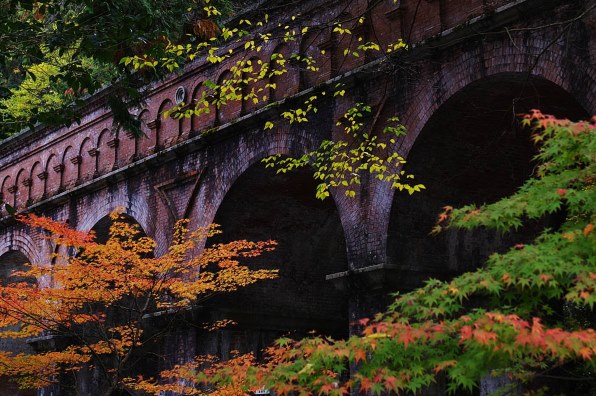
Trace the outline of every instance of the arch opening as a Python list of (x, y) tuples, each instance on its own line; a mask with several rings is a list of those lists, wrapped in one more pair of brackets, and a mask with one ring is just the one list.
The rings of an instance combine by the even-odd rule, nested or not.
[[(25, 270), (25, 265), (31, 261), (21, 252), (16, 250), (9, 250), (0, 256), (0, 282), (4, 285), (24, 281), (29, 281), (33, 282), (34, 280), (26, 278), (11, 276), (14, 271)], [(36, 389), (26, 390), (19, 389), (15, 382), (10, 381), (10, 378), (0, 376), (0, 396), (33, 396), (37, 394)], [(33, 350), (24, 339), (0, 338), (0, 351), (10, 352), (14, 354), (23, 353), (30, 354)], [(18, 330), (18, 327), (10, 326), (13, 327), (3, 330)]]
[[(110, 228), (112, 226), (113, 222), (109, 215), (107, 215), (100, 219), (91, 229), (95, 235), (95, 241), (99, 243), (104, 244), (108, 241)], [(128, 224), (137, 226), (140, 232), (140, 236), (144, 237), (147, 236), (145, 232), (139, 222), (129, 215), (124, 213), (122, 213), (119, 221), (124, 222)]]
[(449, 230), (436, 236), (429, 235), (443, 206), (448, 205), (456, 207), (473, 203), (479, 205), (496, 201), (515, 192), (533, 172), (536, 165), (532, 159), (537, 152), (530, 139), (530, 129), (522, 128), (518, 115), (536, 107), (546, 113), (575, 120), (587, 117), (586, 113), (570, 94), (550, 81), (520, 73), (491, 76), (469, 85), (452, 96), (431, 117), (419, 135), (407, 158), (406, 171), (415, 175), (428, 189), (412, 196), (396, 194), (393, 201), (388, 235), (387, 254), (389, 262), (400, 268), (398, 287), (405, 291), (419, 286), (429, 277), (446, 279), (481, 266), (491, 253), (505, 250), (512, 244), (531, 240), (546, 220), (533, 223), (515, 232), (500, 234), (491, 230)]
[(231, 330), (222, 330), (219, 339), (214, 339), (207, 349), (227, 359), (229, 350), (252, 351), (259, 356), (261, 350), (275, 339), (289, 333), (295, 336), (305, 335), (310, 330), (340, 338), (346, 337), (348, 330), (348, 299), (345, 291), (340, 291), (324, 279), (326, 275), (347, 270), (346, 244), (338, 212), (332, 200), (321, 201), (316, 199), (314, 193), (316, 185), (309, 170), (300, 170), (286, 174), (278, 174), (260, 164), (255, 164), (242, 174), (228, 192), (217, 212), (213, 222), (220, 225), (223, 233), (210, 239), (207, 245), (245, 239), (252, 241), (275, 239), (278, 244), (275, 250), (245, 261), (252, 268), (279, 268), (279, 278), (256, 283), (230, 294), (221, 295), (207, 302), (218, 318), (234, 319), (239, 324)]
[[(157, 369), (159, 362), (158, 347), (156, 346), (160, 339), (160, 335), (155, 333), (151, 323), (151, 319), (147, 319), (142, 337), (143, 348), (133, 351), (126, 369), (127, 375), (135, 376), (140, 375), (147, 377), (156, 377), (158, 373)], [(106, 389), (109, 385), (109, 378), (102, 370), (100, 365), (95, 363), (82, 368), (78, 375), (81, 379), (76, 382), (76, 387), (77, 394), (91, 394), (95, 392), (89, 385), (94, 384), (99, 389)], [(116, 304), (111, 306), (106, 310), (107, 316), (107, 326), (116, 326), (128, 323), (131, 319), (130, 312), (137, 303), (132, 295), (126, 295)], [(114, 223), (109, 214), (96, 222), (90, 231), (95, 234), (95, 241), (100, 244), (104, 244), (110, 239), (110, 229)], [(133, 216), (125, 213), (121, 213), (118, 221), (138, 228), (137, 238), (147, 237), (145, 230)], [(111, 394), (115, 395), (128, 394), (121, 390), (116, 390)], [(154, 254), (148, 254), (147, 258), (153, 258)], [(154, 305), (151, 305), (152, 309), (156, 309)]]

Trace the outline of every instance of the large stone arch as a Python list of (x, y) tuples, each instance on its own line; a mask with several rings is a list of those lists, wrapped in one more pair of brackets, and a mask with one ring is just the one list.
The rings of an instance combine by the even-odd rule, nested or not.
[[(108, 242), (110, 229), (113, 223), (111, 216), (109, 215), (104, 216), (97, 221), (90, 230), (94, 232), (95, 236), (95, 240), (99, 243), (104, 243)], [(146, 236), (146, 231), (138, 221), (131, 215), (123, 211), (118, 220), (118, 221), (129, 224), (137, 226), (141, 236)]]
[[(19, 248), (12, 248), (6, 249), (0, 241), (0, 284), (4, 284), (9, 283), (23, 281), (24, 278), (10, 279), (11, 272), (25, 269), (24, 265), (31, 262), (31, 257), (26, 254)], [(37, 394), (37, 391), (33, 389), (22, 390), (18, 388), (17, 384), (11, 381), (9, 377), (0, 376), (0, 396), (33, 396)], [(4, 352), (10, 352), (14, 354), (23, 353), (32, 353), (33, 351), (29, 344), (24, 339), (4, 338), (0, 337), (0, 349)], [(18, 326), (11, 326), (8, 330), (18, 330)], [(5, 327), (2, 331), (6, 331)]]
[(548, 47), (557, 32), (553, 30), (540, 35), (536, 34), (528, 37), (507, 37), (497, 40), (479, 40), (470, 44), (463, 50), (456, 47), (451, 51), (441, 54), (439, 63), (429, 62), (421, 66), (421, 71), (425, 77), (418, 80), (418, 85), (411, 90), (409, 104), (403, 111), (402, 121), (408, 128), (408, 135), (402, 147), (403, 152), (406, 156), (419, 134), (435, 111), (455, 94), (474, 82), (493, 76), (506, 75), (515, 75), (525, 78), (529, 81), (537, 78), (549, 81), (572, 95), (585, 110), (592, 113), (596, 110), (596, 77), (590, 63), (567, 52), (561, 43)]
[(49, 254), (43, 249), (47, 248), (36, 242), (31, 236), (31, 228), (16, 227), (0, 236), (0, 256), (10, 251), (19, 251), (29, 259), (29, 262), (42, 263), (44, 259), (49, 260)]
[(491, 253), (502, 250), (514, 243), (528, 241), (540, 226), (536, 224), (520, 231), (503, 235), (491, 230), (449, 231), (432, 238), (429, 234), (443, 205), (459, 206), (472, 203), (478, 204), (489, 203), (511, 194), (532, 174), (535, 166), (532, 160), (536, 150), (530, 138), (530, 130), (521, 127), (517, 114), (539, 107), (545, 112), (572, 119), (586, 118), (588, 114), (572, 95), (556, 84), (540, 76), (529, 76), (525, 73), (499, 73), (474, 81), (449, 97), (432, 115), (417, 135), (416, 140), (403, 150), (407, 155), (406, 172), (415, 174), (420, 182), (426, 185), (426, 190), (411, 197), (394, 196), (387, 234), (387, 262), (398, 270), (394, 283), (400, 288), (410, 289), (417, 286), (428, 277), (449, 278), (456, 274), (482, 265)]
[[(249, 310), (262, 315), (285, 315), (284, 310), (292, 311), (294, 315), (323, 319), (345, 319), (339, 331), (347, 330), (347, 299), (345, 295), (337, 292), (325, 279), (327, 275), (348, 269), (345, 237), (338, 213), (333, 200), (319, 201), (314, 194), (317, 182), (312, 178), (312, 169), (303, 169), (277, 175), (275, 170), (265, 168), (262, 164), (254, 163), (237, 178), (220, 205), (214, 219), (215, 223), (221, 225), (223, 234), (212, 239), (216, 242), (227, 242), (240, 239), (255, 240), (276, 240), (278, 244), (275, 250), (251, 261), (259, 267), (280, 269), (280, 279), (263, 283), (235, 293), (226, 302), (244, 302), (250, 305)], [(261, 304), (265, 304), (267, 312), (259, 308)], [(275, 303), (271, 302), (269, 296), (274, 296)]]
[[(234, 149), (226, 151), (228, 160), (208, 170), (205, 179), (215, 190), (199, 193), (198, 202), (210, 203), (195, 205), (204, 210), (200, 218), (192, 217), (193, 223), (209, 224), (214, 221), (222, 226), (223, 234), (207, 242), (207, 244), (243, 239), (252, 240), (276, 239), (279, 244), (274, 252), (265, 253), (260, 257), (250, 259), (247, 264), (254, 268), (280, 268), (280, 279), (262, 282), (230, 294), (223, 295), (206, 303), (213, 319), (231, 318), (238, 322), (237, 328), (221, 331), (219, 335), (207, 334), (196, 335), (198, 353), (220, 353), (225, 359), (231, 349), (259, 352), (262, 348), (281, 335), (294, 330), (300, 336), (313, 329), (339, 337), (346, 336), (349, 328), (348, 307), (349, 298), (345, 290), (338, 290), (325, 279), (326, 275), (347, 270), (348, 264), (345, 238), (340, 218), (341, 214), (331, 198), (323, 203), (315, 198), (315, 182), (312, 178), (312, 171), (308, 169), (281, 175), (259, 163), (260, 159), (272, 154), (297, 155), (305, 152), (313, 144), (307, 138), (284, 131), (267, 138), (260, 133), (260, 145), (252, 146), (252, 142), (240, 139)], [(198, 209), (192, 216), (199, 215)]]
[(100, 202), (93, 202), (94, 211), (87, 211), (79, 218), (77, 230), (88, 231), (92, 229), (100, 220), (116, 210), (122, 210), (122, 213), (134, 219), (146, 233), (153, 229), (151, 225), (150, 211), (147, 203), (143, 200), (136, 199), (132, 201), (125, 198), (121, 199), (110, 197)]
[[(205, 169), (205, 174), (189, 216), (193, 227), (205, 226), (212, 223), (216, 213), (224, 198), (235, 182), (247, 169), (261, 161), (262, 159), (272, 155), (293, 156), (299, 156), (314, 149), (318, 144), (320, 137), (302, 130), (293, 130), (281, 122), (275, 132), (265, 132), (257, 130), (239, 137), (221, 149), (218, 153), (224, 153), (223, 157), (214, 158)], [(339, 191), (331, 190), (331, 198), (339, 211), (344, 230), (352, 225), (342, 221), (349, 219), (349, 214), (352, 209)]]

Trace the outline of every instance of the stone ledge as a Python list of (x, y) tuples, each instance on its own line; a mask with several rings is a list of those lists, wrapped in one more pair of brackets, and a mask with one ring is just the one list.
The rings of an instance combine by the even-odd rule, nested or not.
[(336, 288), (342, 291), (356, 289), (363, 289), (370, 290), (381, 289), (393, 286), (396, 273), (401, 269), (397, 266), (388, 264), (377, 264), (361, 268), (326, 275), (326, 281), (328, 281)]

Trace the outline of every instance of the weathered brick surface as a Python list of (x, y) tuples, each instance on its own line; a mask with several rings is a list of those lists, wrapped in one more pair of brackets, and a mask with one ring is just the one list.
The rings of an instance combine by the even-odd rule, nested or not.
[[(0, 192), (6, 202), (63, 220), (80, 229), (89, 230), (115, 208), (121, 207), (158, 241), (157, 255), (164, 252), (171, 237), (169, 230), (177, 218), (189, 217), (193, 226), (205, 225), (222, 218), (236, 238), (252, 228), (256, 237), (262, 221), (275, 240), (277, 232), (290, 247), (280, 246), (279, 257), (289, 260), (287, 279), (253, 291), (252, 313), (285, 317), (294, 304), (314, 327), (322, 313), (339, 316), (342, 326), (364, 313), (382, 307), (383, 285), (412, 287), (428, 275), (449, 275), (466, 268), (461, 259), (469, 253), (480, 261), (486, 252), (503, 245), (502, 239), (486, 234), (445, 235), (437, 245), (427, 239), (428, 227), (440, 206), (463, 196), (461, 203), (494, 199), (518, 185), (528, 173), (509, 179), (503, 164), (526, 170), (529, 158), (528, 145), (514, 124), (512, 114), (542, 105), (561, 116), (580, 117), (594, 113), (596, 107), (593, 30), (588, 22), (590, 15), (576, 21), (570, 30), (560, 23), (578, 14), (584, 2), (543, 2), (413, 0), (403, 0), (398, 5), (386, 0), (367, 12), (368, 22), (357, 32), (384, 45), (400, 37), (410, 38), (413, 50), (384, 62), (368, 57), (350, 61), (342, 59), (345, 46), (354, 46), (327, 28), (307, 34), (298, 42), (270, 42), (259, 56), (264, 62), (272, 51), (309, 53), (315, 45), (326, 50), (317, 75), (292, 66), (289, 74), (275, 80), (278, 90), (266, 94), (274, 102), (369, 62), (377, 62), (359, 74), (344, 79), (349, 98), (325, 101), (308, 124), (286, 125), (279, 121), (273, 131), (262, 132), (264, 118), (278, 110), (257, 111), (258, 105), (236, 102), (189, 120), (164, 119), (163, 112), (172, 106), (176, 89), (183, 86), (190, 101), (201, 96), (205, 80), (218, 81), (229, 74), (229, 63), (215, 67), (196, 62), (178, 75), (150, 86), (145, 108), (137, 109), (145, 137), (139, 138), (113, 128), (110, 114), (103, 106), (101, 93), (91, 100), (78, 125), (23, 134), (0, 144)], [(347, 199), (341, 191), (334, 191), (327, 207), (335, 225), (321, 225), (325, 217), (304, 202), (289, 204), (304, 193), (288, 179), (282, 192), (262, 188), (270, 176), (259, 175), (252, 184), (235, 188), (262, 158), (272, 154), (299, 155), (318, 146), (321, 140), (339, 133), (334, 121), (354, 100), (372, 103), (375, 124), (367, 127), (378, 131), (386, 118), (398, 115), (409, 131), (395, 146), (411, 163), (412, 170), (430, 190), (411, 201), (402, 193), (396, 193), (385, 184), (366, 177), (355, 199)], [(0, 225), (0, 255), (16, 249), (33, 261), (43, 261), (54, 247), (6, 217)], [(296, 23), (310, 21), (321, 28), (329, 21), (356, 15), (367, 5), (357, 1), (347, 10), (343, 1), (306, 1)], [(244, 346), (248, 349), (291, 327), (288, 320), (285, 326), (251, 322), (247, 327), (265, 329)], [(316, 252), (342, 257), (329, 265), (299, 266), (300, 258)], [(186, 335), (175, 336), (166, 344), (167, 354), (179, 356), (180, 337), (192, 337), (184, 343), (197, 345), (197, 335), (190, 329)], [(322, 238), (334, 239), (329, 252), (305, 242), (322, 230), (335, 230)], [(498, 140), (500, 155), (471, 155), (486, 147), (487, 140), (503, 135), (509, 138)], [(217, 341), (220, 354), (237, 341), (228, 333)], [(334, 277), (335, 287), (320, 280), (331, 272), (345, 272)], [(303, 220), (310, 225), (299, 232), (292, 229), (292, 221)], [(281, 20), (292, 14), (289, 9), (271, 17)], [(201, 131), (218, 126), (219, 132), (203, 136)], [(470, 173), (465, 161), (482, 165)], [(266, 306), (268, 296), (277, 295), (277, 303)], [(344, 299), (350, 299), (349, 308), (336, 309)], [(239, 302), (229, 300), (230, 310), (238, 310)], [(270, 197), (288, 200), (277, 207)], [(317, 286), (300, 289), (301, 282)]]

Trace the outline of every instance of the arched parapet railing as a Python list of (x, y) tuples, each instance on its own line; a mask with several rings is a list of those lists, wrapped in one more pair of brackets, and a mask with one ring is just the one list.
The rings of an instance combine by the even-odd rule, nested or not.
[(137, 143), (136, 138), (133, 132), (122, 127), (118, 127), (115, 132), (115, 136), (117, 139), (117, 163), (119, 167), (123, 167), (133, 162), (137, 159)]
[(15, 197), (14, 204), (15, 208), (20, 209), (25, 207), (29, 198), (29, 194), (30, 180), (28, 177), (29, 172), (25, 168), (21, 168), (16, 175), (15, 182)]
[(79, 168), (80, 158), (77, 153), (72, 146), (67, 146), (62, 155), (61, 162), (61, 169), (59, 170), (62, 174), (62, 178), (61, 187), (65, 189), (72, 188), (76, 183), (78, 179), (79, 173)]
[[(331, 76), (336, 76), (362, 65), (366, 60), (366, 53), (358, 49), (359, 46), (367, 42), (367, 29), (368, 23), (361, 22), (353, 15), (358, 15), (358, 10), (353, 10), (350, 12), (344, 11), (337, 17), (338, 29), (334, 29), (331, 38), (332, 45), (331, 50)], [(351, 34), (345, 33), (342, 34), (340, 29), (345, 29), (350, 30)]]
[(206, 107), (202, 105), (198, 105), (200, 101), (202, 103), (207, 100), (211, 103), (213, 92), (204, 83), (204, 81), (199, 81), (193, 89), (190, 104), (191, 107), (200, 109), (201, 115), (193, 115), (191, 118), (191, 134), (197, 134), (201, 131), (213, 127), (217, 117), (217, 111), (215, 106), (211, 104)]
[(45, 182), (45, 190), (44, 192), (45, 196), (50, 196), (54, 194), (59, 191), (61, 187), (62, 165), (60, 158), (57, 154), (52, 152), (48, 157), (44, 170), (46, 179)]
[(81, 181), (89, 180), (97, 175), (97, 164), (96, 160), (97, 152), (97, 147), (95, 146), (91, 137), (86, 137), (82, 142), (80, 146), (78, 155), (80, 159), (80, 170), (79, 172)]
[(47, 175), (45, 174), (44, 167), (40, 161), (36, 161), (32, 167), (29, 176), (30, 181), (31, 179), (30, 193), (29, 200), (32, 202), (36, 202), (42, 199), (45, 191), (45, 180), (47, 179)]
[(218, 89), (216, 93), (217, 121), (217, 125), (223, 125), (237, 118), (241, 114), (242, 108), (242, 87), (237, 82), (240, 78), (229, 70), (223, 70), (220, 74), (217, 80)]
[(176, 143), (178, 140), (180, 132), (180, 121), (169, 115), (166, 118), (166, 112), (174, 107), (173, 101), (166, 99), (160, 105), (157, 115), (157, 135), (156, 139), (157, 143), (157, 148), (161, 149), (169, 147)]
[(242, 114), (248, 114), (258, 109), (268, 102), (270, 97), (270, 90), (268, 86), (269, 80), (269, 63), (263, 61), (260, 57), (253, 56), (245, 61), (244, 67), (247, 71), (243, 73), (243, 81), (248, 81), (242, 88)]
[(140, 122), (140, 126), (142, 134), (141, 136), (137, 137), (137, 144), (136, 142), (137, 150), (137, 156), (141, 158), (154, 153), (156, 148), (156, 126), (154, 121), (151, 117), (151, 113), (148, 109), (144, 109), (139, 113), (138, 118)]
[(116, 165), (116, 152), (118, 144), (118, 140), (111, 130), (107, 129), (103, 129), (99, 134), (97, 140), (98, 157), (97, 164), (98, 174), (104, 174), (110, 172)]
[(329, 29), (316, 29), (308, 32), (301, 38), (299, 56), (304, 59), (300, 61), (298, 65), (301, 71), (300, 82), (300, 89), (305, 89), (315, 86), (331, 77), (332, 73), (332, 62), (330, 52), (334, 45), (332, 39)]
[(386, 1), (379, 1), (371, 7), (368, 27), (370, 36), (375, 38), (374, 40), (381, 48), (380, 54), (386, 54), (389, 46), (406, 37), (406, 29), (408, 28), (404, 23), (403, 16), (405, 8), (402, 2)]
[(10, 205), (14, 205), (14, 197), (13, 180), (11, 175), (5, 175), (0, 186), (0, 192), (2, 196), (2, 202), (7, 203)]
[[(273, 86), (269, 94), (271, 101), (278, 101), (297, 93), (300, 86), (300, 72), (296, 61), (292, 59), (292, 55), (298, 53), (297, 45), (292, 42), (278, 44), (271, 53), (269, 68), (271, 76), (269, 83)], [(275, 74), (277, 73), (284, 73), (282, 74)]]

